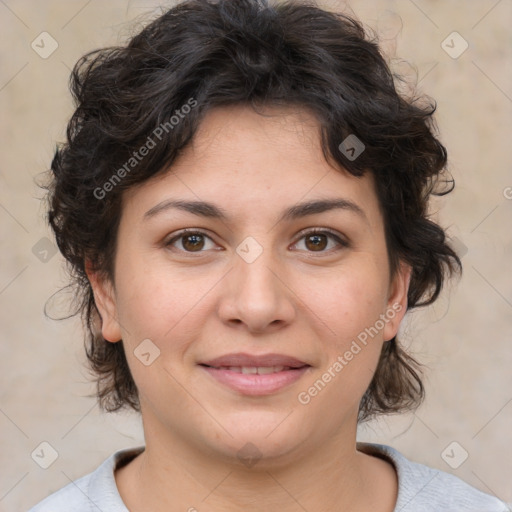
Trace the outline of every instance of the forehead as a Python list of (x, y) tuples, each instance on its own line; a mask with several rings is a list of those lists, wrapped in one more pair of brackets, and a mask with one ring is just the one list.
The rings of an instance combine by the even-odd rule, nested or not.
[(285, 206), (313, 199), (343, 198), (358, 204), (369, 217), (379, 215), (373, 175), (369, 171), (362, 177), (355, 177), (342, 168), (326, 161), (321, 148), (319, 120), (309, 110), (290, 107), (268, 108), (256, 113), (250, 106), (237, 106), (212, 108), (204, 117), (193, 139), (168, 170), (136, 187), (127, 191), (124, 203), (129, 209), (136, 209), (139, 217), (156, 204), (169, 198), (179, 198), (212, 202), (241, 215), (263, 216), (264, 211), (274, 215)]

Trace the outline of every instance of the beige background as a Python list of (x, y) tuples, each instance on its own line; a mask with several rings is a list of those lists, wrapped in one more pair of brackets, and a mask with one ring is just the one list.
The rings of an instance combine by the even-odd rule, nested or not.
[[(426, 378), (428, 400), (416, 414), (380, 420), (361, 429), (360, 439), (392, 444), (410, 458), (457, 475), (474, 486), (512, 502), (512, 228), (511, 116), (512, 112), (512, 2), (508, 0), (399, 0), (353, 0), (349, 5), (363, 21), (378, 30), (391, 57), (395, 50), (403, 61), (394, 59), (392, 64), (418, 82), (421, 90), (437, 99), (440, 134), (449, 151), (450, 168), (457, 182), (456, 192), (435, 203), (436, 216), (447, 229), (463, 259), (465, 270), (462, 280), (445, 293), (436, 307), (410, 315), (403, 329), (405, 343), (429, 368)], [(66, 121), (73, 110), (66, 86), (70, 68), (83, 53), (97, 47), (124, 41), (136, 16), (153, 11), (158, 2), (1, 0), (0, 93), (1, 124), (0, 205), (1, 266), (0, 270), (1, 374), (0, 426), (0, 511), (20, 511), (94, 468), (115, 450), (144, 443), (138, 418), (131, 414), (101, 415), (89, 393), (94, 392), (83, 366), (82, 332), (78, 319), (56, 322), (43, 317), (44, 303), (66, 283), (61, 254), (44, 253), (44, 237), (51, 237), (46, 227), (34, 178), (49, 166), (55, 141), (63, 140)], [(58, 459), (45, 471), (35, 463), (30, 454), (45, 440), (58, 452)], [(440, 43), (455, 30), (469, 43), (469, 48), (455, 60), (446, 53)], [(56, 51), (44, 60), (31, 47), (31, 43), (45, 30), (59, 43)], [(457, 470), (448, 466), (441, 454), (452, 441), (458, 442), (451, 459), (458, 459), (464, 449), (470, 456)], [(51, 303), (50, 314), (63, 315), (58, 300)], [(463, 41), (451, 38), (447, 42), (457, 51)], [(328, 1), (329, 5), (348, 10), (345, 2)]]

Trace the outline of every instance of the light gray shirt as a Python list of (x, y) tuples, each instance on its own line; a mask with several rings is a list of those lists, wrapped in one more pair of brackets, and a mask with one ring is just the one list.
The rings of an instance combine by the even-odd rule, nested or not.
[[(370, 443), (357, 443), (358, 450), (390, 461), (395, 467), (398, 477), (398, 497), (394, 512), (512, 512), (512, 506), (469, 485), (459, 478), (447, 473), (409, 460), (398, 451), (390, 446)], [(117, 451), (104, 461), (97, 469), (62, 488), (33, 507), (27, 512), (112, 512), (130, 512), (122, 500), (117, 488), (114, 475), (115, 468), (125, 464), (143, 451), (144, 446)]]

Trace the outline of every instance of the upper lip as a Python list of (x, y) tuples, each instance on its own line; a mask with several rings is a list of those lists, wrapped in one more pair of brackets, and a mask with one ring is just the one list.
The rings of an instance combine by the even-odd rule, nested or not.
[(280, 354), (274, 354), (252, 355), (244, 353), (234, 353), (225, 355), (206, 361), (201, 362), (200, 364), (215, 367), (266, 367), (281, 366), (295, 368), (299, 368), (310, 365), (294, 357)]

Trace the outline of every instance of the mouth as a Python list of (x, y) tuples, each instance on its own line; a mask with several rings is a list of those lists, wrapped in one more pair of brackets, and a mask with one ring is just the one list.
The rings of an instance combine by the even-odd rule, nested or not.
[(245, 354), (231, 354), (198, 364), (210, 377), (222, 384), (243, 395), (258, 396), (267, 395), (275, 393), (299, 380), (311, 366), (305, 362), (292, 357), (278, 354), (271, 354), (258, 356)]
[(218, 370), (227, 370), (233, 372), (245, 374), (254, 374), (263, 375), (282, 372), (283, 371), (296, 370), (301, 368), (294, 368), (286, 366), (261, 366), (257, 367), (253, 366), (228, 366), (217, 366), (201, 365), (206, 367), (211, 368)]

